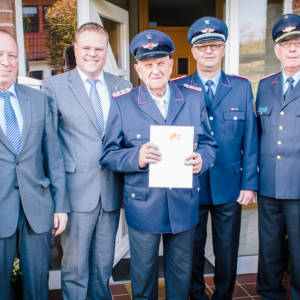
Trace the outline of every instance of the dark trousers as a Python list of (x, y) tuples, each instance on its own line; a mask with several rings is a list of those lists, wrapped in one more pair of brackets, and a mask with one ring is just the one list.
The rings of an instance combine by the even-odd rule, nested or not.
[[(12, 270), (14, 257), (18, 248), (20, 256), (20, 264), (22, 271), (23, 295), (23, 300), (48, 300), (48, 284), (50, 261), (50, 248), (51, 232), (40, 234), (33, 232), (24, 215), (23, 209), (21, 208), (17, 229), (13, 235), (7, 238), (0, 238), (0, 300), (6, 300), (10, 299)], [(18, 246), (17, 243), (17, 235), (18, 237)]]
[(241, 206), (237, 203), (229, 203), (227, 204), (219, 205), (215, 206), (211, 205), (200, 205), (200, 209), (199, 222), (196, 228), (194, 245), (193, 260), (192, 277), (190, 289), (190, 293), (191, 299), (202, 300), (207, 300), (209, 299), (205, 292), (204, 268), (205, 258), (205, 246), (207, 234), (207, 227), (208, 213), (211, 213), (213, 248), (215, 259), (215, 268), (214, 281), (216, 289), (211, 299), (226, 300), (232, 299), (236, 276), (239, 240), (241, 219)]
[(164, 270), (166, 294), (166, 299), (171, 300), (188, 300), (188, 293), (190, 281), (194, 233), (194, 228), (177, 234), (154, 234), (141, 232), (136, 230), (129, 226), (128, 228), (130, 245), (131, 265), (131, 278), (133, 299), (138, 300), (144, 299), (151, 300), (158, 300), (158, 259), (160, 239), (163, 238), (164, 260)]
[(300, 300), (300, 200), (291, 200), (270, 198), (259, 195), (258, 200), (259, 239), (259, 256), (258, 269), (257, 290), (264, 300), (285, 299), (286, 291), (282, 284), (282, 280), (286, 263), (285, 239), (288, 235), (288, 242), (291, 264), (291, 274), (290, 287), (293, 300)]

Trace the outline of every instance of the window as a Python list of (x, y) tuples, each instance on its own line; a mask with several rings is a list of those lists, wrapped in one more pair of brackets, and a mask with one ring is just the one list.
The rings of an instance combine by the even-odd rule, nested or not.
[(24, 33), (28, 33), (37, 32), (39, 31), (39, 26), (38, 7), (36, 6), (24, 6), (22, 9), (23, 19)]

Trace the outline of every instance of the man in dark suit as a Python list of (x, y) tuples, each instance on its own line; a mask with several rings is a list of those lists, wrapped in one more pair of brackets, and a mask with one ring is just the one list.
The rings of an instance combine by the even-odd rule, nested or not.
[(71, 209), (68, 225), (65, 232), (62, 236), (62, 245), (64, 253), (62, 261), (62, 284), (63, 296), (65, 300), (86, 299), (88, 293), (89, 299), (98, 299), (105, 300), (112, 299), (109, 287), (109, 279), (111, 275), (114, 257), (115, 239), (118, 226), (122, 194), (122, 177), (99, 165), (102, 149), (102, 139), (108, 129), (107, 123), (110, 113), (110, 105), (113, 92), (132, 86), (128, 81), (103, 71), (107, 56), (108, 48), (108, 34), (98, 23), (85, 23), (78, 29), (74, 46), (77, 66), (74, 70), (49, 78), (46, 83), (46, 87), (50, 95), (52, 109), (61, 142), (67, 182), (67, 191), (70, 197)]
[[(198, 221), (199, 189), (199, 175), (213, 165), (216, 144), (210, 135), (210, 130), (201, 89), (189, 86), (178, 87), (168, 81), (172, 72), (173, 61), (171, 57), (174, 47), (173, 43), (169, 36), (159, 31), (153, 30), (146, 30), (135, 36), (130, 45), (130, 51), (137, 61), (135, 68), (140, 78), (144, 83), (140, 86), (132, 90), (128, 90), (118, 95), (113, 103), (109, 129), (104, 140), (104, 153), (101, 160), (101, 164), (115, 171), (124, 173), (125, 178), (124, 193), (124, 202), (129, 234), (131, 262), (131, 278), (133, 295), (133, 299), (158, 299), (158, 256), (159, 244), (162, 236), (164, 248), (164, 271), (166, 287), (166, 299), (188, 300), (188, 294), (192, 262), (192, 254), (194, 235), (194, 228)], [(193, 167), (193, 188), (149, 188), (149, 164), (154, 164), (162, 159), (158, 147), (150, 141), (150, 125), (178, 125), (194, 127), (194, 151), (185, 159), (185, 164)]]
[(65, 178), (63, 162), (59, 143), (52, 116), (51, 116), (46, 95), (36, 90), (14, 83), (18, 68), (18, 47), (15, 39), (12, 35), (0, 30), (0, 171), (0, 300), (10, 299), (10, 291), (13, 262), (17, 249), (20, 255), (23, 285), (23, 300), (48, 300), (48, 277), (50, 262), (50, 250), (51, 230), (56, 235), (62, 233), (65, 229), (69, 207), (65, 190)]
[(299, 81), (300, 75), (300, 16), (292, 14), (285, 14), (273, 25), (272, 36), (275, 44), (274, 51), (282, 66), (282, 71), (262, 79), (259, 84), (257, 95), (256, 105), (259, 122), (260, 148), (260, 185), (258, 201), (259, 223), (259, 257), (257, 291), (265, 299), (285, 299), (286, 291), (281, 282), (283, 277), (287, 257), (284, 248), (286, 236), (288, 237), (289, 254), (291, 263), (291, 272), (290, 287), (292, 299), (300, 299), (300, 186), (299, 182), (300, 174), (300, 85)]
[(190, 28), (188, 32), (188, 40), (192, 47), (192, 53), (197, 63), (197, 71), (190, 76), (174, 81), (177, 85), (186, 83), (201, 87), (205, 92), (206, 106), (213, 135), (219, 147), (214, 166), (200, 177), (200, 221), (196, 228), (193, 261), (193, 268), (190, 292), (191, 299), (203, 300), (209, 298), (205, 293), (205, 283), (203, 275), (204, 269), (204, 251), (207, 233), (208, 212), (211, 216), (213, 245), (215, 257), (215, 271), (214, 282), (216, 287), (212, 299), (217, 300), (227, 300), (232, 298), (236, 275), (240, 229), (241, 217), (241, 205), (246, 205), (255, 202), (255, 192), (258, 188), (257, 160), (258, 156), (257, 125), (253, 107), (254, 107), (251, 85), (247, 79), (226, 74), (221, 70), (228, 30), (225, 23), (215, 17), (204, 17), (197, 20)]

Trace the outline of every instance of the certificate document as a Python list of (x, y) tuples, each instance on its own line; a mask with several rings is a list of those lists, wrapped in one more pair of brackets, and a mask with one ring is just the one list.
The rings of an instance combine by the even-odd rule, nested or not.
[(149, 187), (180, 188), (192, 188), (193, 180), (193, 166), (184, 166), (184, 162), (187, 156), (193, 152), (193, 148), (194, 126), (159, 126), (152, 125), (150, 128), (150, 141), (154, 143), (158, 146), (162, 156), (160, 162), (149, 165)]

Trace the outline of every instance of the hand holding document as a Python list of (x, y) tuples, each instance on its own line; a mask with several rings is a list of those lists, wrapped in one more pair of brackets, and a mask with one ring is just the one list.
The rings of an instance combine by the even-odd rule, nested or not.
[(159, 151), (161, 154), (161, 160), (154, 164), (149, 164), (149, 187), (181, 188), (192, 188), (193, 180), (193, 166), (186, 166), (185, 163), (186, 158), (193, 152), (193, 142), (194, 130), (193, 126), (156, 126), (152, 125), (150, 128), (150, 142), (158, 146)]

